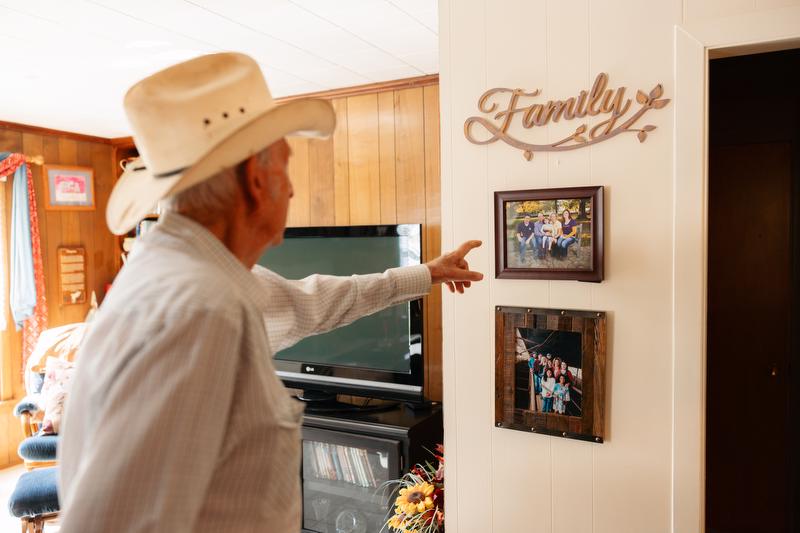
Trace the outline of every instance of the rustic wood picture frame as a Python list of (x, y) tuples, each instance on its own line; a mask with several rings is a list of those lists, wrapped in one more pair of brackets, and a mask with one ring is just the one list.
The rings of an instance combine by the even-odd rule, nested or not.
[[(603, 280), (604, 272), (604, 202), (602, 186), (593, 186), (513, 191), (499, 191), (494, 193), (495, 215), (495, 278), (512, 279), (576, 280), (590, 282), (599, 282)], [(525, 202), (571, 201), (589, 199), (590, 216), (589, 220), (578, 220), (578, 240), (568, 248), (559, 260), (548, 258), (549, 252), (544, 252), (545, 259), (537, 259), (536, 251), (530, 248), (531, 266), (512, 265), (512, 257), (524, 263), (524, 258), (518, 258), (519, 254), (512, 249), (509, 241), (516, 235), (515, 228), (509, 226), (506, 210), (507, 204), (514, 202), (521, 205)], [(586, 268), (570, 267), (572, 257), (571, 253), (580, 253), (584, 259), (588, 256), (589, 264)], [(536, 223), (536, 214), (532, 214), (531, 225)], [(563, 212), (556, 217), (562, 220)], [(523, 247), (522, 255), (527, 253)]]
[[(498, 306), (495, 313), (495, 426), (505, 428), (602, 443), (605, 437), (605, 370), (607, 354), (606, 316), (604, 312), (511, 307)], [(580, 334), (580, 381), (575, 380), (575, 391), (581, 394), (579, 416), (540, 412), (527, 408), (521, 408), (515, 398), (520, 388), (517, 383), (518, 364), (522, 362), (518, 343), (520, 339), (518, 328), (525, 330), (547, 330), (555, 332), (572, 332)]]

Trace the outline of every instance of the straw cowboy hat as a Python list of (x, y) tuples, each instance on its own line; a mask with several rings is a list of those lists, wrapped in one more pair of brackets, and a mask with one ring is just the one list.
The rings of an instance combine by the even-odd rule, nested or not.
[(221, 53), (198, 57), (163, 70), (137, 83), (125, 95), (124, 106), (141, 159), (129, 164), (111, 193), (106, 214), (107, 223), (112, 233), (123, 234), (129, 231), (147, 214), (153, 211), (158, 201), (201, 182), (257, 153), (288, 134), (322, 137), (330, 135), (335, 127), (335, 114), (330, 103), (319, 99), (298, 99), (279, 106), (274, 102), (258, 64), (250, 57), (237, 53)]

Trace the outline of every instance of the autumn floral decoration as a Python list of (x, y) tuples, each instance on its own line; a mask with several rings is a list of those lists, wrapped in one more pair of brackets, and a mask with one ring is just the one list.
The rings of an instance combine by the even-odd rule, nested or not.
[(433, 454), (436, 464), (427, 461), (423, 464), (417, 464), (406, 474), (399, 479), (388, 483), (399, 488), (398, 495), (395, 500), (394, 509), (389, 512), (389, 517), (386, 523), (387, 530), (402, 533), (444, 533), (444, 466), (443, 447), (440, 443)]

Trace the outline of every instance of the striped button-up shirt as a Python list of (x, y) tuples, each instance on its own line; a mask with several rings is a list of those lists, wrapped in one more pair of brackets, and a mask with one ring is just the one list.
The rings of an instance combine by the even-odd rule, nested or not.
[(76, 359), (77, 371), (67, 403), (60, 448), (60, 495), (63, 514), (61, 533), (124, 532), (247, 532), (296, 533), (300, 530), (301, 506), (299, 469), (301, 408), (291, 399), (274, 371), (271, 355), (307, 336), (335, 328), (387, 306), (421, 296), (430, 290), (430, 272), (425, 265), (391, 269), (382, 274), (346, 277), (316, 276), (292, 282), (258, 266), (249, 272), (211, 233), (187, 218), (167, 212), (158, 226), (138, 243), (96, 317)]

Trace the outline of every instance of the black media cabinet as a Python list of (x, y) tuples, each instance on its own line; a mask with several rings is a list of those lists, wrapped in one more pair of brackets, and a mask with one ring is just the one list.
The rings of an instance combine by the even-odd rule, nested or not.
[(390, 410), (379, 412), (352, 412), (317, 414), (306, 414), (304, 418), (302, 444), (303, 533), (377, 533), (384, 526), (387, 511), (393, 503), (393, 491), (382, 486), (385, 481), (398, 478), (414, 464), (434, 460), (429, 451), (442, 441), (443, 429), (441, 407), (437, 405), (416, 410), (401, 404)]

